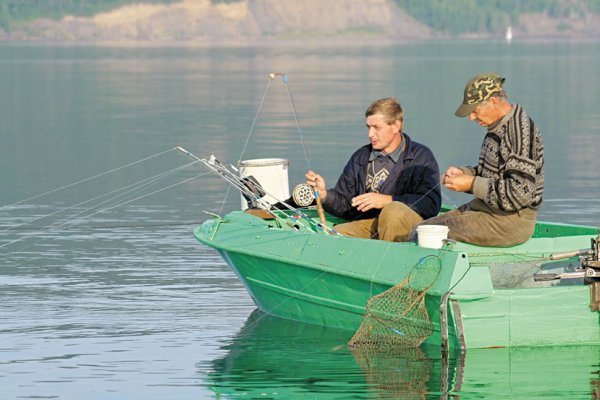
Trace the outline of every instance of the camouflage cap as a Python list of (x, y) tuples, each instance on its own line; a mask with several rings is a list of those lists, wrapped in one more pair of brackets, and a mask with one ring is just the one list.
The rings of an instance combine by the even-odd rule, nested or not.
[(464, 90), (464, 97), (462, 102), (457, 109), (455, 113), (456, 117), (466, 117), (474, 111), (478, 104), (502, 92), (505, 79), (499, 75), (494, 73), (487, 73), (477, 75), (470, 79), (467, 83)]

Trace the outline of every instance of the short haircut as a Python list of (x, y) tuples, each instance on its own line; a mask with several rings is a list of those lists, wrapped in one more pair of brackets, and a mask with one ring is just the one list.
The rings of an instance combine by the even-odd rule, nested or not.
[(375, 101), (368, 107), (365, 113), (365, 117), (368, 117), (372, 115), (379, 114), (383, 115), (386, 122), (391, 125), (398, 119), (403, 124), (403, 110), (400, 104), (396, 98), (384, 98)]

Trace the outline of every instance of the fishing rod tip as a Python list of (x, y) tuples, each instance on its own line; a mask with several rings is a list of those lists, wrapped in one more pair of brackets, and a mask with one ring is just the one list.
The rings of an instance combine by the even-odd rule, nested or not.
[(280, 73), (281, 72), (275, 73), (271, 72), (270, 74), (269, 72), (269, 77), (272, 81), (276, 76), (281, 76), (284, 83), (286, 83), (288, 82), (288, 78), (286, 74)]

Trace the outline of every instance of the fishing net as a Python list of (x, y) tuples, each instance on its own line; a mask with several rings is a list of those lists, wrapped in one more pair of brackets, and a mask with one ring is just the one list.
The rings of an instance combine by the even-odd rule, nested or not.
[(369, 398), (401, 399), (406, 400), (415, 399), (424, 399), (428, 389), (428, 384), (433, 373), (434, 361), (426, 356), (419, 348), (404, 349), (400, 352), (384, 352), (367, 349), (352, 348), (350, 350), (364, 374), (370, 394)]
[(405, 279), (395, 286), (372, 298), (368, 301), (363, 321), (348, 344), (352, 347), (366, 349), (380, 349), (417, 348), (433, 331), (433, 327), (428, 315), (425, 305), (425, 296), (428, 289), (432, 286), (440, 272), (441, 262), (438, 257), (433, 255), (422, 258), (411, 270)]
[[(469, 263), (471, 267), (484, 267), (489, 268), (492, 283), (495, 288), (517, 288), (540, 287), (552, 286), (558, 284), (558, 282), (538, 282), (534, 280), (537, 273), (545, 274), (571, 272), (578, 267), (579, 263), (574, 263), (570, 260), (550, 261), (549, 254), (535, 253), (509, 253), (511, 252), (502, 253), (498, 252), (488, 253), (469, 253)], [(559, 282), (562, 284), (569, 284), (569, 282)]]

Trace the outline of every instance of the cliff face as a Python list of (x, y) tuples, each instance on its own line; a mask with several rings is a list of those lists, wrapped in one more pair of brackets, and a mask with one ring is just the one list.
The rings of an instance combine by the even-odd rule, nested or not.
[(291, 0), (276, 1), (262, 0), (248, 0), (249, 13), (258, 26), (261, 35), (290, 35), (299, 34), (328, 35), (353, 34), (392, 36), (413, 38), (418, 37), (427, 37), (430, 33), (429, 29), (409, 16), (392, 1), (384, 0), (305, 0), (301, 1)]
[(13, 33), (13, 37), (54, 40), (95, 41), (116, 41), (123, 40), (146, 41), (221, 41), (266, 38), (281, 38), (292, 39), (301, 37), (373, 37), (426, 38), (432, 35), (427, 27), (411, 18), (390, 0), (276, 0), (242, 0), (232, 3), (213, 4), (208, 0), (184, 0), (179, 3), (167, 5), (134, 4), (89, 18), (77, 17), (66, 17), (58, 21), (39, 20)]

